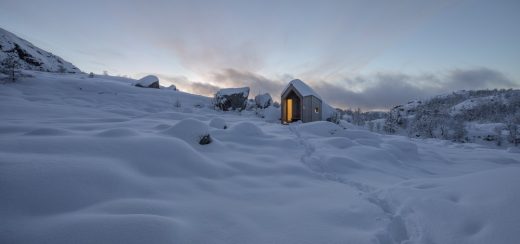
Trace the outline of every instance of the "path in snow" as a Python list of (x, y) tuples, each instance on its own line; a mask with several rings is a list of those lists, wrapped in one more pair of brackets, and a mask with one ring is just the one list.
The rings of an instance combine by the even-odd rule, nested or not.
[[(298, 124), (289, 124), (289, 129), (295, 136), (299, 144), (303, 146), (304, 151), (301, 157), (302, 163), (308, 166), (312, 170), (321, 176), (328, 180), (340, 183), (356, 189), (361, 192), (360, 197), (364, 198), (382, 210), (385, 216), (388, 220), (388, 224), (385, 230), (377, 234), (377, 239), (381, 244), (401, 243), (409, 239), (408, 232), (403, 220), (403, 216), (395, 213), (390, 207), (388, 202), (383, 199), (377, 198), (377, 194), (374, 194), (378, 189), (360, 182), (352, 181), (341, 177), (334, 173), (326, 172), (319, 166), (323, 164), (318, 157), (312, 155), (316, 152), (316, 147), (300, 134), (297, 128)], [(408, 221), (409, 225), (412, 221)]]

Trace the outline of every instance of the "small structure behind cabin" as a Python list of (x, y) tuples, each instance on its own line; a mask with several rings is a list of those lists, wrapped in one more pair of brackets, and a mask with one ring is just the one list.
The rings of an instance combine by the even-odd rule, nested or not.
[(289, 123), (301, 120), (303, 123), (322, 120), (322, 99), (315, 91), (302, 81), (298, 79), (294, 79), (288, 84), (283, 91), (281, 97), (281, 113), (282, 123)]

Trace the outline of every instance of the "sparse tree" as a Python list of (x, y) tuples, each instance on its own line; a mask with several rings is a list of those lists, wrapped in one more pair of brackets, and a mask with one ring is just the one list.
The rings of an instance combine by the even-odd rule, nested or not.
[(334, 111), (330, 117), (326, 120), (329, 121), (333, 123), (338, 124), (340, 123), (341, 117), (340, 113), (338, 111)]
[(61, 73), (65, 73), (66, 71), (65, 67), (63, 65), (59, 65), (58, 68), (58, 72)]
[(516, 146), (520, 143), (519, 132), (520, 116), (520, 112), (515, 113), (506, 117), (506, 127), (509, 133), (508, 137), (508, 141)]
[(465, 138), (467, 134), (467, 129), (466, 131), (464, 123), (463, 121), (459, 119), (460, 120), (455, 120), (454, 124), (454, 128), (453, 139), (454, 140), (458, 142), (465, 142)]
[(358, 108), (353, 112), (352, 117), (352, 123), (356, 125), (360, 126), (364, 125), (364, 121), (362, 117), (362, 113), (360, 108)]
[(367, 126), (369, 130), (369, 131), (373, 132), (374, 130), (374, 122), (373, 121), (369, 121), (367, 122)]
[(2, 73), (5, 73), (9, 78), (12, 82), (15, 82), (19, 75), (19, 71), (20, 65), (19, 61), (16, 58), (13, 53), (8, 53), (7, 57), (1, 62), (2, 67), (3, 67)]
[(498, 126), (494, 128), (494, 132), (496, 133), (495, 140), (496, 138), (496, 144), (497, 146), (501, 146), (502, 144), (503, 139), (502, 134), (502, 127), (500, 126)]
[(386, 119), (384, 125), (383, 124), (383, 129), (386, 133), (393, 134), (397, 132), (398, 128), (396, 120), (393, 118), (390, 117)]
[(94, 78), (94, 73), (92, 72), (90, 72), (88, 77), (90, 78)]
[(176, 99), (175, 103), (174, 101), (174, 107), (177, 108), (181, 108), (182, 106), (182, 105), (179, 99)]
[(513, 143), (516, 146), (518, 146), (519, 141), (518, 136), (518, 125), (514, 124), (510, 124), (507, 126), (509, 133), (508, 138), (509, 142)]

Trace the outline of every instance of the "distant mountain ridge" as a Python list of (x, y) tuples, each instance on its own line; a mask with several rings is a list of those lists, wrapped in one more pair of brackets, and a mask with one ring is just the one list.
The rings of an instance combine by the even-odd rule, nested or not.
[(60, 57), (39, 48), (35, 46), (31, 43), (21, 38), (10, 32), (0, 28), (0, 62), (11, 56), (19, 63), (20, 69), (27, 70), (33, 70), (49, 72), (77, 73), (82, 72), (76, 66)]

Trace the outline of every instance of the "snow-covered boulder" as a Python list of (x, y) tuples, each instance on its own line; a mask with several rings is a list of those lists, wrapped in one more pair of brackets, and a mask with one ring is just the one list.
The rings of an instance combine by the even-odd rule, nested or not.
[(177, 89), (175, 85), (171, 84), (170, 86), (164, 88), (170, 90), (177, 91)]
[(81, 71), (71, 63), (51, 53), (41, 49), (35, 46), (31, 43), (17, 36), (12, 33), (0, 28), (0, 62), (9, 58), (15, 61), (21, 70), (32, 70), (49, 72), (72, 73), (80, 73)]
[(235, 110), (243, 110), (246, 108), (248, 95), (250, 90), (249, 87), (244, 87), (242, 88), (228, 88), (222, 89), (217, 92), (214, 97), (214, 103), (215, 107), (219, 109), (224, 111)]
[(227, 125), (225, 120), (221, 118), (217, 117), (218, 118), (214, 118), (210, 121), (209, 126), (214, 127), (212, 128), (223, 129), (227, 129)]
[(160, 88), (159, 83), (159, 78), (153, 75), (149, 75), (142, 78), (136, 83), (135, 82), (135, 86), (139, 87), (148, 88), (154, 88), (158, 89)]
[(167, 135), (176, 137), (183, 140), (189, 144), (193, 146), (198, 144), (203, 145), (210, 143), (201, 143), (201, 141), (206, 141), (210, 138), (209, 133), (209, 128), (206, 124), (199, 120), (189, 118), (180, 121), (168, 129), (162, 132)]
[(273, 106), (266, 107), (268, 108), (263, 109), (263, 118), (268, 122), (277, 122), (279, 123), (281, 119), (281, 110), (279, 107), (277, 108)]
[(263, 93), (265, 94), (260, 94), (256, 96), (255, 97), (255, 102), (257, 107), (263, 109), (268, 107), (273, 103), (271, 95), (268, 93)]

